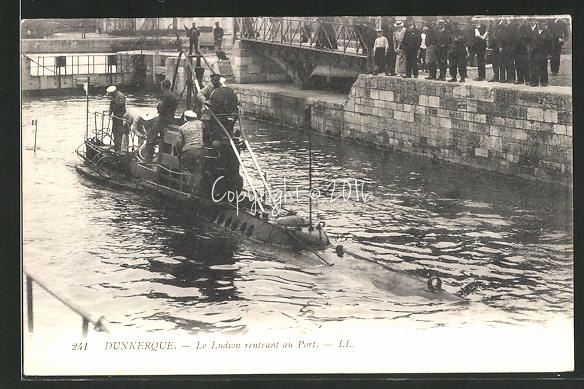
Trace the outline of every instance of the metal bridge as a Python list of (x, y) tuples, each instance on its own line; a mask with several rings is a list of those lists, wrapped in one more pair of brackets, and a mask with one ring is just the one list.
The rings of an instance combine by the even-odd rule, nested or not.
[(238, 39), (248, 42), (257, 53), (267, 56), (279, 65), (297, 82), (304, 84), (312, 75), (319, 75), (337, 77), (350, 77), (367, 71), (367, 43), (374, 38), (374, 29), (354, 23), (347, 17), (298, 18), (268, 17), (241, 17), (236, 20), (239, 27)]

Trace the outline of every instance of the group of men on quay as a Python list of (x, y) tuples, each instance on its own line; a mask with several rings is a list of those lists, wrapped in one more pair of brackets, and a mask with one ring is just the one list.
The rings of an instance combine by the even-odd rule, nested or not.
[[(467, 65), (476, 63), (478, 74), (476, 81), (483, 81), (548, 86), (548, 57), (551, 73), (556, 76), (559, 72), (561, 47), (569, 39), (570, 27), (566, 21), (560, 18), (549, 20), (538, 18), (500, 16), (496, 18), (473, 17), (463, 24), (455, 20), (440, 19), (425, 23), (421, 29), (417, 27), (414, 18), (408, 16), (404, 21), (389, 17), (382, 18), (374, 39), (367, 39), (367, 30), (360, 26), (360, 33), (363, 38), (362, 47), (367, 53), (373, 74), (383, 74), (407, 78), (418, 77), (419, 69), (429, 72), (426, 79), (454, 82), (465, 82), (467, 75)], [(487, 55), (492, 63), (492, 77), (487, 80), (486, 69)], [(447, 80), (447, 67), (451, 77)]]

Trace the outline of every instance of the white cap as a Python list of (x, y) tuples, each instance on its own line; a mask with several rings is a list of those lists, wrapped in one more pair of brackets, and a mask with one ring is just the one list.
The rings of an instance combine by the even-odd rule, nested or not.
[(113, 86), (110, 86), (106, 89), (106, 93), (109, 94), (113, 93), (117, 90), (116, 86), (112, 85)]
[(145, 113), (141, 113), (139, 117), (143, 120), (147, 121), (152, 119), (158, 116), (158, 114)]
[(187, 118), (195, 119), (197, 118), (197, 114), (193, 111), (192, 110), (188, 110), (184, 112), (184, 117)]

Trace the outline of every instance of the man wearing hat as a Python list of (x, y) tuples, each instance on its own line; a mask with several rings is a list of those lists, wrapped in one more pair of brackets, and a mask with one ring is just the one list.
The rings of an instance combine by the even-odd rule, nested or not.
[(418, 76), (417, 55), (422, 41), (421, 34), (415, 25), (414, 17), (408, 17), (406, 20), (406, 27), (403, 38), (402, 45), (405, 55), (405, 67), (406, 73), (405, 78), (409, 78), (413, 75), (416, 79)]
[(386, 37), (382, 35), (384, 34), (382, 29), (377, 29), (376, 31), (377, 37), (374, 42), (374, 57), (375, 69), (374, 74), (377, 74), (385, 72), (386, 56), (389, 50), (389, 44)]
[(398, 21), (394, 24), (395, 30), (393, 36), (393, 44), (394, 50), (396, 54), (396, 58), (395, 73), (404, 76), (406, 71), (405, 66), (405, 54), (402, 45), (403, 40), (405, 32), (404, 28), (404, 24), (402, 21)]
[(464, 32), (459, 27), (458, 22), (452, 22), (452, 38), (449, 53), (449, 67), (451, 78), (449, 82), (457, 82), (457, 70), (460, 77), (460, 82), (465, 82), (467, 75), (466, 62), (468, 51), (466, 38)]
[(439, 69), (439, 75), (438, 80), (444, 81), (446, 76), (447, 60), (448, 49), (451, 43), (451, 34), (449, 30), (446, 26), (446, 21), (443, 19), (438, 19), (438, 26), (436, 32), (435, 55), (438, 71)]
[(491, 57), (493, 65), (493, 77), (489, 82), (502, 82), (504, 83), (509, 81), (513, 82), (515, 79), (514, 69), (512, 59), (512, 35), (511, 37), (512, 31), (510, 24), (505, 16), (501, 16), (493, 31), (490, 43), (492, 51)]
[[(184, 112), (185, 123), (179, 127), (179, 136), (176, 146), (178, 150), (180, 163), (182, 167), (192, 173), (197, 173), (196, 170), (200, 165), (200, 159), (203, 153), (202, 144), (202, 125), (201, 121), (197, 120), (197, 114), (191, 110)], [(199, 174), (195, 174), (196, 178), (198, 178)]]
[(473, 28), (472, 41), (472, 50), (470, 53), (471, 56), (476, 56), (476, 62), (478, 70), (478, 76), (475, 81), (484, 81), (486, 76), (485, 65), (486, 46), (487, 38), (488, 33), (486, 25), (480, 20), (474, 17), (470, 20)]
[(427, 32), (425, 41), (426, 45), (426, 56), (425, 61), (427, 65), (429, 74), (426, 79), (432, 80), (436, 79), (437, 73), (436, 50), (437, 28), (435, 22), (432, 22)]
[(121, 150), (123, 136), (125, 131), (123, 124), (123, 118), (126, 113), (126, 101), (125, 97), (121, 92), (117, 90), (116, 86), (111, 86), (106, 89), (106, 93), (110, 98), (109, 114), (112, 119), (112, 132), (114, 145), (114, 149), (117, 151)]
[(560, 18), (556, 18), (553, 22), (549, 23), (549, 31), (552, 37), (552, 43), (550, 61), (550, 70), (553, 75), (557, 75), (559, 71), (560, 63), (560, 59), (561, 49), (564, 43), (568, 40), (570, 32), (570, 27), (568, 23)]

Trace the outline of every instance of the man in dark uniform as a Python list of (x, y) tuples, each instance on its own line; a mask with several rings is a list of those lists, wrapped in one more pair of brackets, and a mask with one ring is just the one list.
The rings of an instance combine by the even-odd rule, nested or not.
[(474, 18), (472, 21), (474, 29), (472, 40), (473, 40), (471, 56), (476, 56), (476, 63), (478, 71), (478, 76), (474, 81), (482, 81), (486, 78), (485, 65), (486, 43), (488, 34), (486, 25), (481, 21)]
[(547, 60), (547, 56), (550, 54), (552, 46), (552, 36), (548, 29), (544, 25), (542, 21), (537, 21), (537, 25), (534, 31), (532, 31), (531, 79), (530, 86), (548, 86)]
[(221, 50), (222, 46), (222, 41), (224, 34), (224, 30), (219, 26), (219, 22), (216, 22), (214, 27), (212, 31), (214, 39), (214, 50), (217, 51)]
[(502, 42), (502, 60), (504, 67), (506, 76), (505, 81), (503, 79), (501, 76), (502, 72), (500, 67), (500, 74), (501, 82), (514, 82), (515, 81), (515, 77), (514, 58), (513, 58), (515, 46), (517, 41), (517, 25), (513, 21), (511, 17), (507, 16), (505, 19), (505, 31), (504, 38)]
[(444, 81), (446, 76), (447, 60), (448, 49), (451, 43), (451, 35), (450, 31), (446, 26), (446, 21), (441, 18), (438, 22), (438, 26), (436, 32), (436, 39), (435, 50), (436, 60), (437, 66), (439, 70), (439, 75), (438, 80)]
[(201, 109), (201, 118), (203, 125), (202, 129), (203, 131), (203, 142), (205, 146), (210, 146), (212, 141), (211, 130), (211, 124), (213, 119), (208, 107), (206, 105), (213, 91), (223, 86), (222, 81), (222, 77), (220, 73), (216, 72), (210, 76), (211, 83), (202, 88), (197, 95), (197, 98), (199, 101)]
[(191, 29), (187, 28), (184, 24), (184, 27), (186, 31), (189, 38), (189, 54), (193, 54), (193, 47), (196, 53), (200, 52), (199, 51), (199, 45), (200, 29), (197, 27), (195, 22), (193, 22), (192, 25)]
[(178, 103), (178, 99), (175, 94), (171, 91), (171, 83), (168, 79), (164, 79), (161, 84), (162, 94), (159, 103), (157, 104), (158, 118), (155, 119), (153, 124), (147, 134), (147, 138), (145, 150), (145, 158), (148, 163), (152, 162), (154, 149), (154, 145), (162, 136), (168, 124), (172, 123)]
[(510, 36), (513, 33), (510, 24), (510, 19), (503, 16), (502, 15), (494, 30), (491, 42), (493, 69), (494, 75), (490, 82), (497, 81), (501, 82), (514, 81), (514, 72), (512, 60), (512, 42)]
[(436, 79), (437, 72), (436, 51), (437, 27), (432, 21), (432, 24), (430, 25), (426, 35), (426, 63), (428, 67), (429, 75), (426, 79), (432, 80)]
[(463, 31), (459, 27), (458, 22), (452, 22), (452, 39), (449, 52), (449, 67), (451, 78), (449, 82), (457, 82), (457, 69), (460, 76), (460, 82), (465, 82), (467, 75), (466, 67), (467, 53), (467, 42)]
[(406, 18), (406, 29), (401, 46), (404, 50), (406, 63), (406, 74), (403, 78), (410, 78), (413, 73), (414, 78), (418, 78), (418, 72), (417, 57), (421, 42), (422, 41), (420, 32), (415, 25), (415, 20), (411, 17)]
[(516, 72), (516, 79), (515, 84), (521, 84), (528, 83), (530, 80), (529, 76), (528, 53), (528, 47), (530, 40), (531, 29), (525, 20), (519, 20), (515, 32), (513, 54), (514, 65)]
[(467, 45), (467, 49), (469, 54), (467, 65), (473, 67), (471, 66), (476, 66), (475, 60), (474, 49), (474, 42), (475, 44), (474, 37), (475, 27), (474, 18), (468, 18), (463, 25), (462, 29), (465, 39)]
[(550, 61), (550, 70), (553, 75), (557, 75), (559, 71), (560, 61), (560, 57), (562, 45), (566, 42), (568, 38), (569, 32), (568, 24), (563, 21), (562, 19), (556, 18), (553, 22), (548, 25), (552, 38), (551, 54)]

